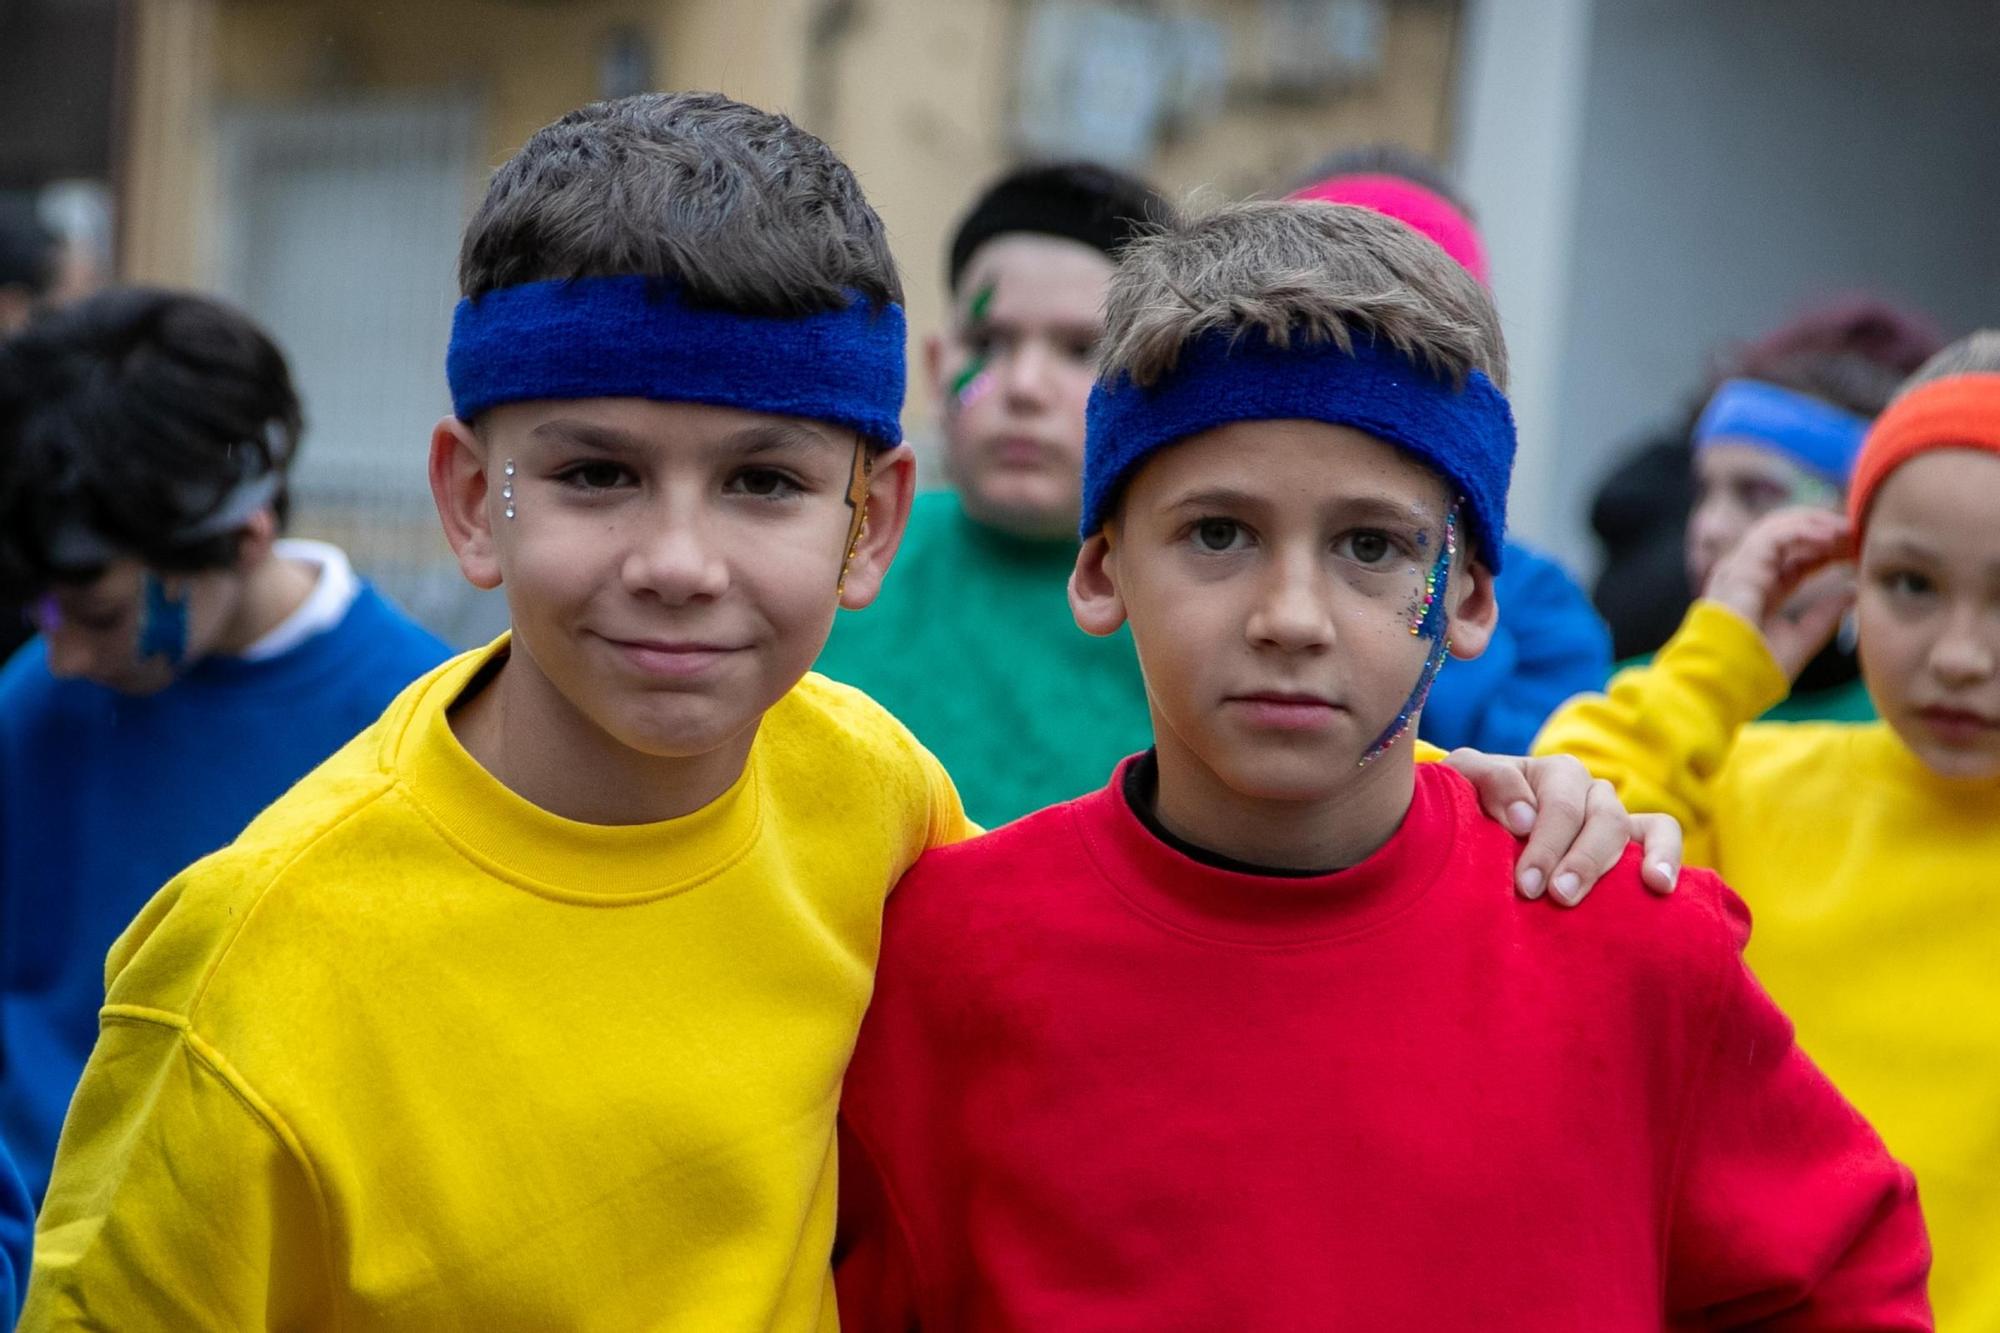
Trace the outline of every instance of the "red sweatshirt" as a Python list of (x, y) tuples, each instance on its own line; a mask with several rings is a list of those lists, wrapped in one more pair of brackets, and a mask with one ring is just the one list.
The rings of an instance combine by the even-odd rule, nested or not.
[(890, 899), (877, 987), (845, 1085), (837, 1277), (846, 1330), (1354, 1330), (1921, 1329), (1931, 1327), (1924, 1287), (1930, 1257), (1911, 1178), (1794, 1044), (1790, 1026), (1740, 962), (1748, 913), (1713, 875), (1689, 869), (1671, 899), (1642, 892), (1634, 852), (1575, 914), (1518, 899), (1511, 884), (1518, 843), (1481, 813), (1469, 785), (1444, 765), (1420, 765), (1414, 804), (1391, 842), (1355, 869), (1311, 879), (1240, 874), (1195, 862), (1151, 835), (1113, 787), (923, 858)]

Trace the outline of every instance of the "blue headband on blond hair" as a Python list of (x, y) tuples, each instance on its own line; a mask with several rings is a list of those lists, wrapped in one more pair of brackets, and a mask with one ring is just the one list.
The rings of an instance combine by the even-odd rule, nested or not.
[(1183, 346), (1176, 366), (1152, 386), (1138, 387), (1124, 374), (1093, 386), (1088, 405), (1081, 532), (1086, 539), (1100, 528), (1122, 485), (1147, 457), (1176, 441), (1223, 424), (1256, 420), (1307, 420), (1352, 427), (1401, 448), (1444, 477), (1462, 501), (1476, 555), (1494, 573), (1501, 567), (1507, 489), (1517, 442), (1508, 400), (1482, 371), (1473, 371), (1462, 386), (1439, 377), (1390, 345), (1357, 332), (1348, 351), (1329, 341), (1309, 342), (1295, 335), (1289, 346), (1279, 347), (1254, 330), (1215, 329)]
[(676, 286), (646, 277), (616, 276), (537, 282), (499, 289), (458, 302), (446, 369), (456, 416), (465, 421), (504, 403), (530, 400), (629, 397), (725, 406), (837, 424), (886, 447), (901, 442), (900, 417), (905, 388), (905, 323), (901, 307), (855, 295), (844, 308), (801, 316), (753, 316), (690, 305)]
[(1725, 381), (1715, 392), (1698, 421), (1692, 439), (1697, 450), (1726, 439), (1746, 442), (1774, 450), (1844, 488), (1868, 430), (1869, 421), (1808, 395), (1758, 380), (1738, 378)]

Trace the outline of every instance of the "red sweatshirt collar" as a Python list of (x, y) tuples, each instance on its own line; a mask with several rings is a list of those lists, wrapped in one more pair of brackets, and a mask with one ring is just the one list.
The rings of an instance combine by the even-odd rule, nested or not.
[(1279, 947), (1336, 940), (1361, 932), (1393, 916), (1423, 897), (1448, 866), (1458, 834), (1473, 807), (1460, 779), (1440, 764), (1419, 764), (1412, 803), (1397, 831), (1382, 848), (1354, 867), (1328, 875), (1302, 878), (1244, 874), (1205, 865), (1171, 848), (1148, 831), (1123, 797), (1124, 764), (1105, 788), (1071, 804), (1081, 838), (1108, 885), (1134, 909), (1169, 928), (1215, 942)]

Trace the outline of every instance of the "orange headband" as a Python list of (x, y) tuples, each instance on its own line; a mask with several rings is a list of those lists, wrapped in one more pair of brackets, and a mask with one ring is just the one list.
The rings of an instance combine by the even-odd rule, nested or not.
[(1928, 382), (1904, 394), (1876, 419), (1864, 442), (1849, 485), (1848, 510), (1857, 541), (1874, 497), (1890, 474), (1916, 456), (1932, 450), (1952, 448), (1978, 449), (2000, 454), (2000, 373), (1969, 373)]

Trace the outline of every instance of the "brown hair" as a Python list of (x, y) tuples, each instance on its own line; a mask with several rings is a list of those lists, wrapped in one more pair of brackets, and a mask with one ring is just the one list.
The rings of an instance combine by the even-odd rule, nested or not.
[(1258, 333), (1281, 347), (1295, 336), (1309, 342), (1331, 341), (1346, 351), (1357, 333), (1386, 341), (1407, 357), (1458, 383), (1477, 368), (1505, 391), (1506, 353), (1497, 315), (1487, 291), (1436, 243), (1400, 222), (1363, 207), (1319, 203), (1260, 201), (1227, 206), (1196, 218), (1172, 219), (1126, 248), (1107, 297), (1107, 329), (1099, 369), (1106, 379), (1123, 374), (1144, 386), (1173, 370), (1183, 346), (1216, 328)]
[(826, 144), (788, 119), (713, 93), (650, 93), (584, 106), (537, 132), (495, 175), (463, 238), (459, 269), (460, 290), (468, 297), (529, 282), (591, 276), (647, 276), (673, 282), (694, 302), (752, 315), (801, 315), (842, 307), (856, 290), (878, 302), (902, 302), (902, 287), (883, 227), (851, 171)]

